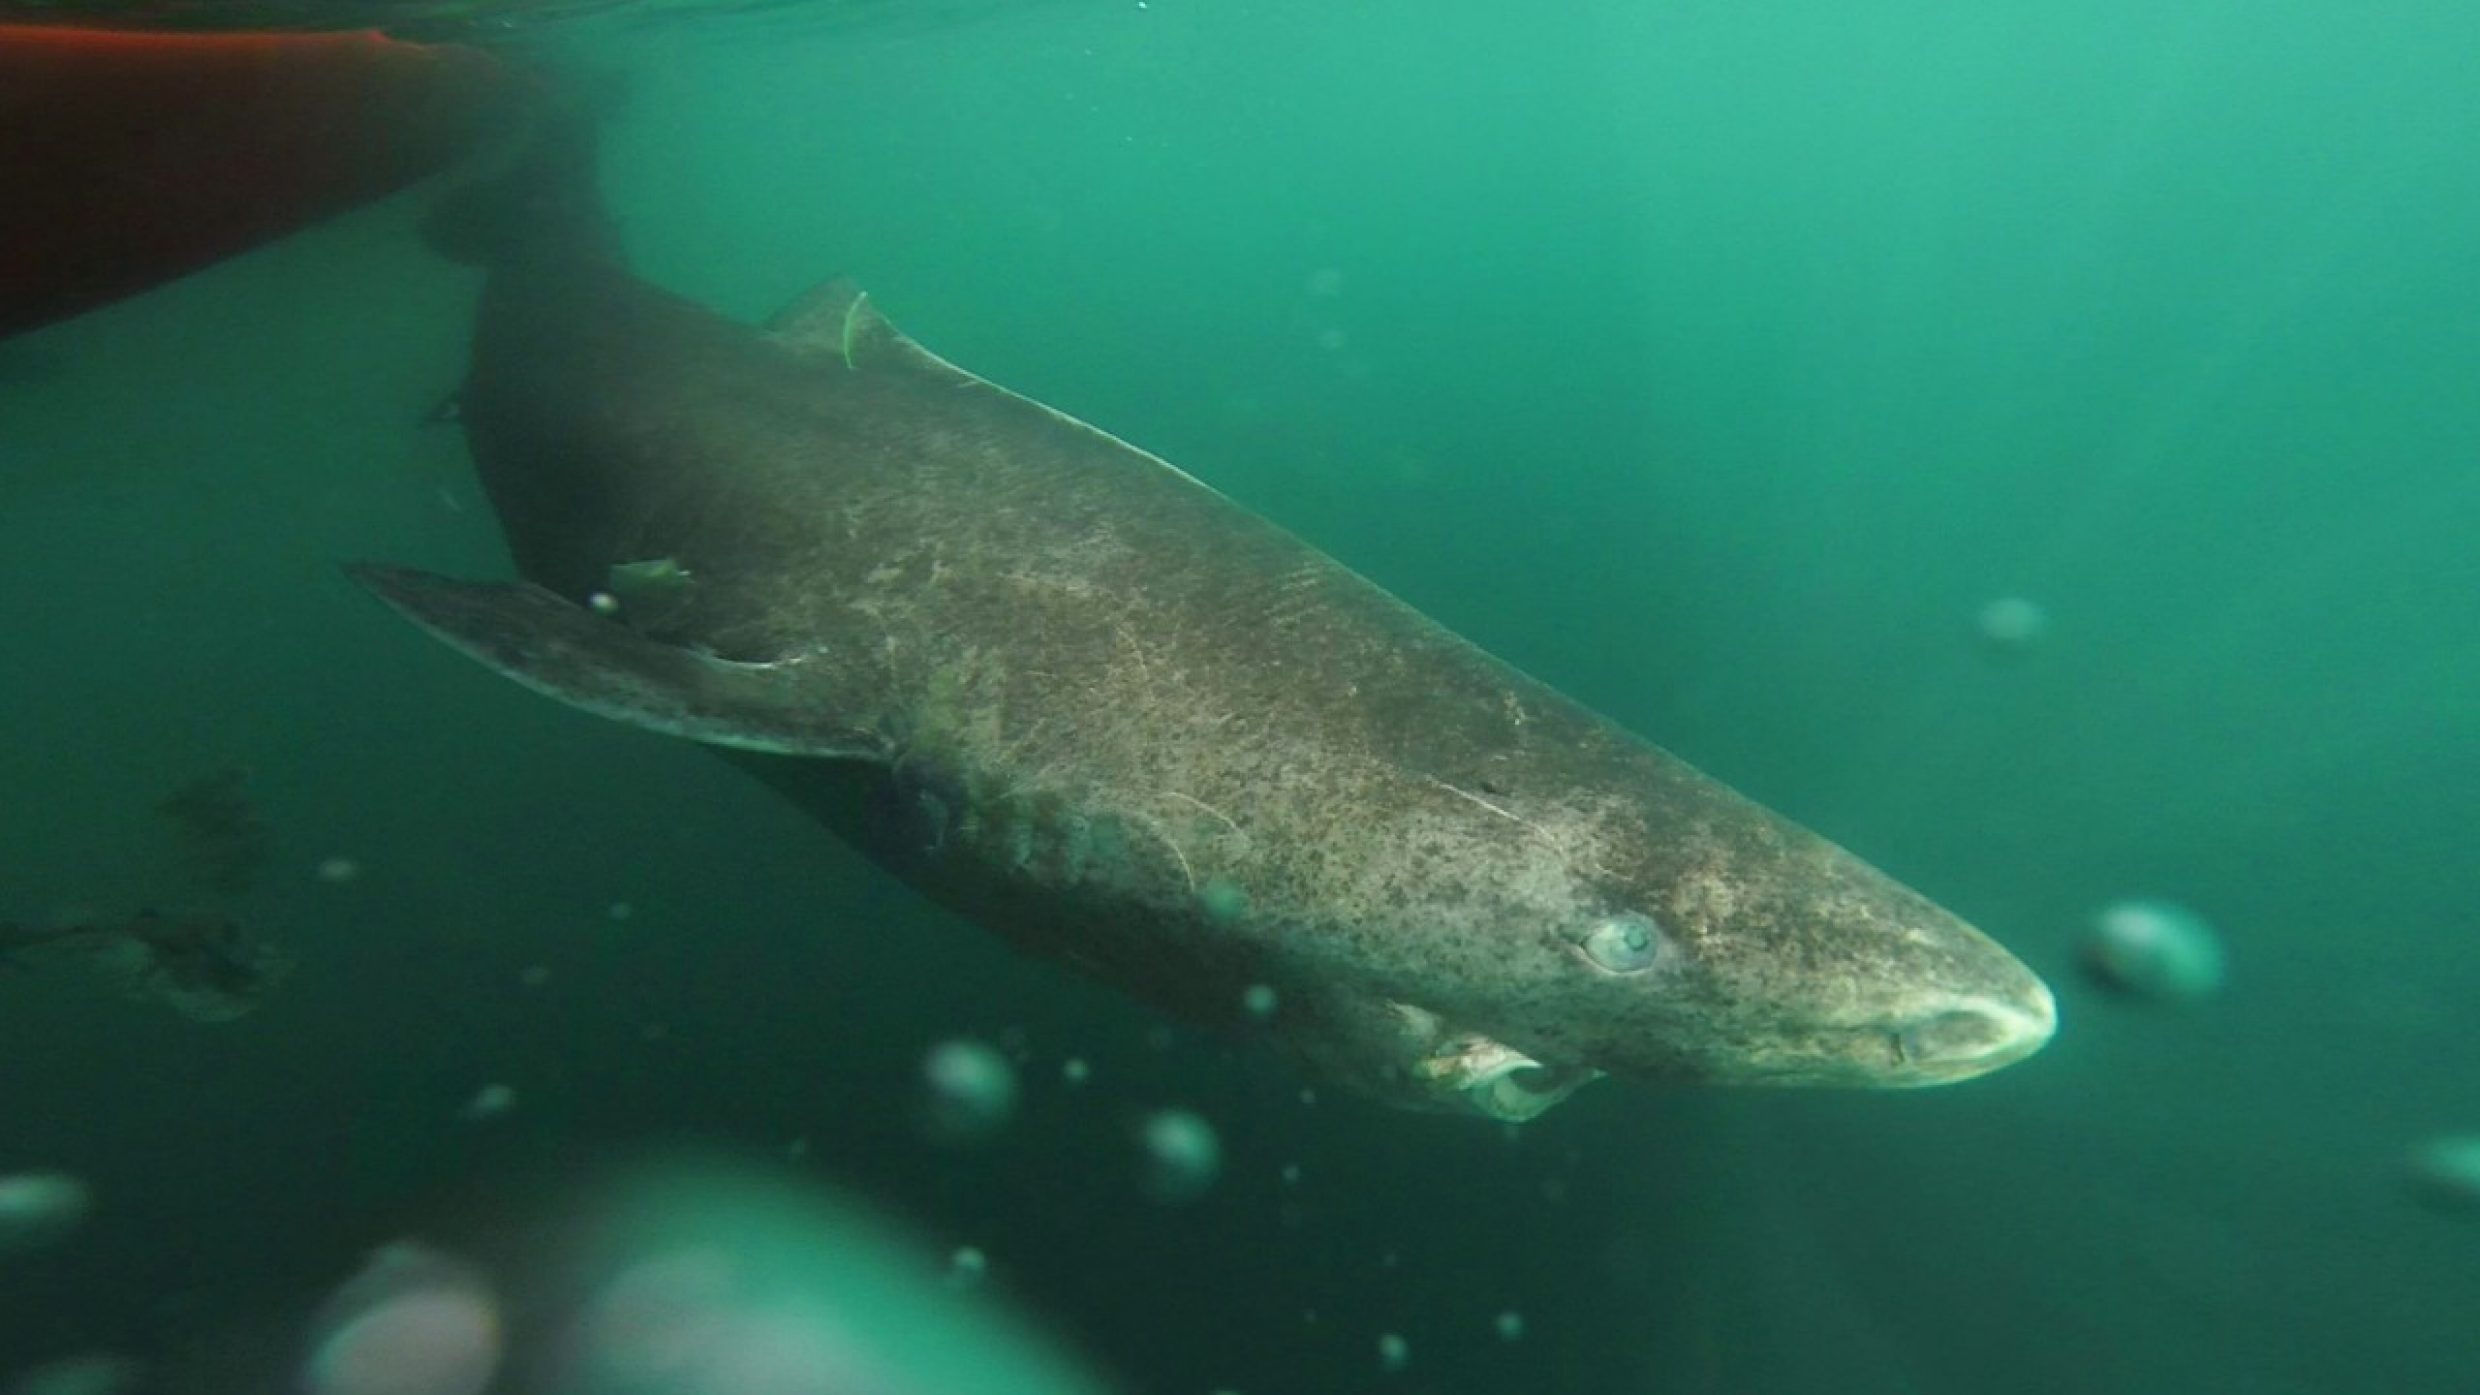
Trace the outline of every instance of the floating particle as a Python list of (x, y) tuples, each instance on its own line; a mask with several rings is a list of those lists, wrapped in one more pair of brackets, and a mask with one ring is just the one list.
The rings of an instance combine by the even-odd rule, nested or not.
[(1388, 1332), (1380, 1335), (1376, 1342), (1382, 1370), (1391, 1373), (1401, 1372), (1408, 1364), (1410, 1355), (1409, 1342), (1399, 1334)]
[(519, 983), (528, 988), (539, 988), (550, 982), (551, 972), (547, 965), (534, 964), (526, 967), (519, 974)]
[(478, 1122), (498, 1118), (512, 1111), (517, 1104), (517, 1095), (512, 1087), (502, 1083), (491, 1083), (483, 1086), (468, 1100), (461, 1112), (463, 1118)]
[(978, 1286), (986, 1276), (989, 1263), (984, 1252), (974, 1246), (961, 1246), (950, 1255), (947, 1277), (950, 1286), (956, 1288), (970, 1288)]
[(1242, 995), (1243, 1007), (1248, 1014), (1259, 1019), (1269, 1018), (1274, 1014), (1279, 1004), (1279, 995), (1273, 987), (1262, 983), (1249, 985)]
[(144, 1368), (133, 1358), (109, 1353), (90, 1353), (48, 1361), (22, 1373), (8, 1387), (10, 1395), (120, 1395), (137, 1387)]
[(1201, 903), (1209, 920), (1218, 925), (1229, 925), (1243, 918), (1250, 909), (1251, 899), (1245, 889), (1226, 877), (1212, 877), (1206, 882), (1199, 893)]
[(1288, 1186), (1296, 1186), (1300, 1182), (1302, 1173), (1299, 1165), (1295, 1163), (1287, 1163), (1280, 1170), (1281, 1181)]
[(983, 1041), (961, 1038), (938, 1043), (925, 1057), (923, 1069), (928, 1091), (925, 1111), (928, 1128), (934, 1137), (945, 1142), (964, 1142), (986, 1137), (1003, 1127), (1012, 1116), (1018, 1093), (1014, 1068), (1000, 1051)]
[(635, 908), (631, 902), (624, 900), (611, 902), (606, 910), (606, 915), (609, 920), (616, 922), (628, 921), (634, 916)]
[(309, 1395), (479, 1395), (489, 1387), (503, 1350), (502, 1323), (495, 1295), (477, 1272), (453, 1258), (416, 1244), (400, 1243), (383, 1248), (329, 1300), (315, 1322), (299, 1385)]
[(1316, 337), (1316, 341), (1319, 347), (1328, 352), (1339, 352), (1348, 346), (1348, 337), (1345, 331), (1339, 327), (1330, 327), (1320, 330)]
[(1081, 1057), (1070, 1057), (1062, 1065), (1062, 1077), (1069, 1085), (1082, 1085), (1090, 1079), (1091, 1072), (1089, 1064)]
[(2480, 1212), (2480, 1133), (2439, 1137), (2414, 1148), (2405, 1160), (2404, 1176), (2414, 1198), (2426, 1207), (2442, 1212)]
[(341, 885), (357, 880), (362, 872), (361, 864), (351, 857), (333, 856), (320, 861), (314, 872), (319, 881), (333, 885)]
[(2166, 901), (2137, 899), (2114, 903), (2097, 914), (2082, 946), (2083, 961), (2089, 973), (2105, 985), (2135, 995), (2167, 1001), (2190, 1001), (2210, 996), (2220, 989), (2225, 975), (2224, 954), (2217, 935), (2206, 921), (2188, 909)]
[(1304, 1106), (1314, 1106), (1317, 1102), (1317, 1094), (1313, 1088), (1305, 1087), (1298, 1092), (1298, 1101)]
[(0, 1176), (0, 1255), (34, 1249), (57, 1241), (75, 1230), (92, 1210), (92, 1190), (79, 1178), (63, 1172), (28, 1172)]
[(2006, 596), (1988, 602), (1976, 613), (1975, 626), (1982, 640), (1993, 650), (2012, 653), (2026, 650), (2038, 643), (2050, 628), (2050, 619), (2045, 609), (2031, 600), (2018, 596)]
[(608, 591), (595, 591), (588, 596), (588, 605), (596, 613), (607, 616), (616, 614), (620, 608), (620, 601)]
[(1525, 1329), (1525, 1323), (1521, 1314), (1512, 1310), (1499, 1312), (1494, 1321), (1494, 1328), (1498, 1336), (1504, 1341), (1512, 1342), (1522, 1339)]
[(1345, 274), (1339, 269), (1331, 266), (1320, 268), (1310, 274), (1306, 283), (1307, 293), (1315, 297), (1328, 298), (1340, 295), (1345, 287)]
[(1193, 1200), (1209, 1190), (1219, 1174), (1221, 1155), (1219, 1138), (1211, 1125), (1192, 1111), (1168, 1109), (1151, 1114), (1140, 1124), (1139, 1139), (1144, 1157), (1142, 1179), (1145, 1192), (1155, 1201), (1176, 1204)]

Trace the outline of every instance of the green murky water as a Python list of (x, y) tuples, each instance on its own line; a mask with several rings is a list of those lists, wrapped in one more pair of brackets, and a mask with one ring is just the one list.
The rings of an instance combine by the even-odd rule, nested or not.
[[(421, 640), (341, 579), (348, 558), (499, 575), (506, 566), (453, 427), (424, 421), (457, 381), (475, 278), (417, 245), (421, 191), (0, 349), (0, 923), (107, 913), (181, 893), (183, 863), (153, 807), (198, 775), (243, 764), (273, 858), (237, 910), (294, 962), (256, 1014), (207, 1026), (53, 971), (0, 976), (0, 1171), (59, 1167), (94, 1189), (75, 1236), (0, 1263), (0, 1370), (72, 1352), (125, 1351), (204, 1389), (284, 1344), (360, 1256), (504, 1178), (647, 1140), (720, 1142), (795, 1160), (986, 1256), (993, 1283), (1131, 1391), (1945, 1395), (2457, 1395), (2480, 1383), (2480, 1230), (2401, 1185), (2409, 1149), (2480, 1125), (2480, 271), (2480, 90), (2467, 79), (2480, 13), (2438, 5), (1558, 5), (1064, 0), (1019, 8), (662, 12), (663, 23), (525, 24), (525, 41), (621, 77), (606, 184), (642, 275), (749, 319), (839, 271), (939, 353), (1164, 454), (1491, 648), (1918, 886), (2013, 946), (2060, 989), (2065, 1026), (2044, 1055), (1978, 1083), (1922, 1094), (1753, 1096), (1598, 1084), (1520, 1132), (1317, 1099), (1266, 1058), (1181, 1030), (930, 911), (719, 760), (546, 703)], [(2220, 930), (2228, 981), (2195, 1003), (2108, 996), (2076, 964), (2094, 913), (2129, 896), (2182, 903)], [(1019, 1056), (1018, 1117), (979, 1148), (938, 1148), (915, 1127), (922, 1053), (964, 1035)], [(1131, 1130), (1161, 1106), (1196, 1110), (1221, 1136), (1221, 1179), (1187, 1206), (1149, 1202)], [(2008, 596), (2038, 604), (2034, 642), (1993, 647), (1976, 618)]]

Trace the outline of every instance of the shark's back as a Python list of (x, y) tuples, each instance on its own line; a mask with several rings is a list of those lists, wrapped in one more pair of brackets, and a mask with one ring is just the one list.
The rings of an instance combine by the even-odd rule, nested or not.
[(966, 716), (1030, 746), (1120, 728), (1130, 760), (1158, 768), (1200, 736), (1262, 791), (1273, 759), (1299, 777), (1320, 762), (1401, 757), (1410, 731), (1429, 760), (1461, 734), (1479, 757), (1530, 734), (1565, 750), (1601, 725), (1291, 535), (1147, 452), (947, 364), (896, 332), (848, 282), (813, 291), (761, 333), (609, 268), (592, 266), (554, 278), (506, 276), (488, 292), (465, 411), (485, 480), (526, 578), (581, 603), (609, 588), (614, 569), (663, 562), (688, 579), (638, 616), (649, 636), (751, 662), (818, 654), (900, 744), (939, 738)]

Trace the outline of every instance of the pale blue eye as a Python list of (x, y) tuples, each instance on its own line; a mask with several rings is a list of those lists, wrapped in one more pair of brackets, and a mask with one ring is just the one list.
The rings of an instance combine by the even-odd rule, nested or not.
[(1630, 912), (1610, 917), (1599, 922), (1585, 936), (1580, 946), (1584, 954), (1595, 966), (1614, 974), (1630, 974), (1642, 972), (1652, 967), (1659, 953), (1659, 934), (1654, 922), (1642, 914)]

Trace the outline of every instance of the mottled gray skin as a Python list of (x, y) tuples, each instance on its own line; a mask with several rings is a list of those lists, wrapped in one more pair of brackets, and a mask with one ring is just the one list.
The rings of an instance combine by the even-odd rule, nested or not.
[[(1242, 1007), (1252, 984), (1276, 990), (1262, 1029), (1319, 1075), (1401, 1104), (1527, 1118), (1599, 1073), (1680, 1081), (1904, 1087), (1974, 1076), (2030, 1054), (2051, 1034), (2049, 992), (2006, 951), (1921, 896), (1474, 647), (1328, 557), (1152, 456), (941, 362), (895, 332), (845, 286), (823, 287), (761, 334), (647, 285), (605, 259), (511, 258), (487, 282), (461, 415), (525, 586), (476, 585), (369, 567), (362, 578), (420, 623), (528, 684), (605, 714), (733, 747), (761, 776), (926, 893), (1013, 940), (1190, 1018), (1260, 1025)], [(1611, 973), (1579, 947), (1600, 923), (1633, 912), (1659, 927), (1649, 967)], [(598, 614), (618, 568), (651, 561), (688, 574)]]

